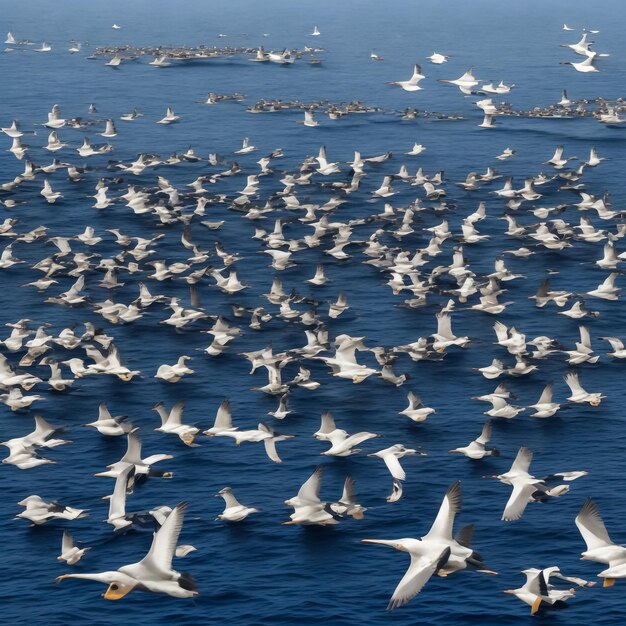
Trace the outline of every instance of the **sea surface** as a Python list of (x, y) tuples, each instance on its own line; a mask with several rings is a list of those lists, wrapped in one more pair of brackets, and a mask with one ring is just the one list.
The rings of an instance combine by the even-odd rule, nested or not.
[[(493, 442), (502, 456), (477, 463), (446, 452), (478, 436), (488, 407), (469, 398), (492, 391), (497, 384), (472, 371), (497, 357), (512, 361), (503, 348), (494, 346), (493, 317), (456, 305), (452, 329), (472, 340), (467, 350), (450, 349), (443, 360), (414, 363), (404, 354), (393, 367), (411, 378), (399, 389), (374, 376), (358, 385), (332, 377), (323, 362), (307, 361), (318, 390), (297, 389), (289, 396), (292, 413), (281, 423), (267, 416), (278, 400), (250, 389), (267, 381), (261, 370), (249, 377), (249, 363), (238, 353), (260, 349), (272, 340), (275, 352), (305, 345), (303, 327), (275, 318), (259, 332), (247, 328), (219, 358), (202, 353), (211, 336), (158, 324), (168, 313), (155, 307), (133, 325), (110, 325), (88, 308), (70, 309), (42, 303), (44, 296), (22, 285), (38, 276), (28, 265), (56, 250), (51, 244), (15, 245), (14, 254), (30, 263), (0, 272), (0, 323), (29, 318), (33, 329), (46, 322), (54, 332), (90, 320), (114, 337), (125, 364), (144, 376), (128, 384), (106, 375), (83, 378), (64, 394), (34, 388), (46, 398), (26, 413), (0, 406), (1, 440), (30, 433), (33, 413), (64, 427), (71, 444), (44, 451), (56, 464), (23, 471), (7, 464), (0, 467), (1, 623), (19, 626), (211, 624), (256, 625), (497, 625), (541, 622), (571, 626), (618, 625), (625, 622), (626, 582), (580, 590), (567, 610), (533, 619), (527, 606), (501, 591), (523, 585), (522, 568), (559, 565), (564, 573), (593, 580), (603, 566), (578, 560), (585, 546), (573, 522), (585, 497), (594, 497), (615, 542), (626, 542), (626, 496), (625, 363), (611, 361), (603, 335), (626, 336), (624, 304), (589, 298), (586, 306), (601, 313), (588, 323), (599, 363), (578, 367), (584, 388), (607, 395), (599, 408), (576, 404), (553, 419), (533, 420), (527, 413), (494, 424)], [(343, 221), (381, 211), (384, 202), (367, 203), (384, 176), (406, 163), (411, 173), (444, 171), (451, 231), (459, 233), (461, 220), (486, 199), (488, 217), (476, 226), (491, 239), (465, 247), (465, 257), (476, 274), (487, 274), (502, 251), (521, 245), (504, 234), (503, 201), (486, 191), (500, 187), (500, 181), (478, 192), (466, 192), (452, 183), (493, 166), (521, 187), (525, 177), (543, 171), (558, 144), (583, 161), (593, 145), (606, 160), (584, 175), (586, 190), (598, 196), (608, 191), (615, 210), (626, 209), (624, 130), (604, 126), (589, 117), (574, 120), (499, 118), (493, 131), (477, 127), (483, 117), (471, 98), (436, 79), (455, 79), (472, 66), (478, 79), (516, 85), (506, 99), (518, 110), (557, 103), (564, 88), (572, 100), (622, 97), (626, 76), (623, 2), (541, 1), (294, 1), (32, 0), (0, 2), (0, 32), (53, 45), (52, 53), (0, 52), (0, 123), (20, 119), (33, 162), (48, 164), (43, 123), (53, 103), (59, 104), (65, 117), (118, 120), (113, 152), (87, 162), (102, 165), (109, 159), (129, 161), (142, 151), (166, 156), (189, 149), (239, 162), (244, 173), (210, 189), (234, 197), (261, 156), (281, 147), (286, 155), (271, 166), (291, 172), (324, 144), (330, 161), (342, 162), (344, 181), (355, 149), (367, 157), (393, 151), (390, 161), (368, 167), (362, 190), (332, 217)], [(150, 548), (150, 527), (116, 536), (104, 521), (114, 481), (92, 476), (123, 456), (124, 437), (107, 439), (81, 425), (94, 420), (101, 401), (141, 428), (145, 454), (168, 453), (175, 457), (158, 465), (175, 474), (171, 480), (151, 478), (127, 499), (128, 511), (190, 502), (180, 541), (198, 549), (174, 565), (196, 577), (200, 594), (192, 601), (137, 592), (115, 603), (102, 600), (103, 586), (87, 581), (53, 581), (71, 568), (58, 560), (63, 528), (92, 549), (71, 571), (99, 572), (139, 560)], [(363, 338), (368, 347), (403, 345), (436, 331), (435, 315), (449, 296), (434, 294), (423, 309), (406, 309), (355, 245), (349, 262), (333, 260), (318, 247), (295, 256), (296, 266), (280, 273), (285, 288), (326, 303), (345, 290), (351, 308), (328, 325), (331, 338), (340, 333)], [(434, 577), (410, 604), (391, 613), (384, 609), (408, 562), (406, 554), (359, 542), (364, 538), (420, 537), (428, 531), (448, 485), (461, 479), (465, 500), (455, 528), (475, 523), (474, 547), (498, 576), (463, 571), (448, 578)], [(544, 250), (524, 260), (507, 255), (507, 267), (527, 278), (510, 282), (502, 300), (515, 302), (496, 318), (532, 337), (546, 334), (570, 349), (578, 339), (578, 322), (557, 314), (554, 304), (539, 310), (529, 298), (551, 269), (553, 287), (579, 293), (595, 288), (608, 274), (594, 265), (603, 245), (580, 243), (562, 253)], [(165, 233), (157, 258), (180, 262), (187, 252), (180, 245), (181, 225), (164, 228), (118, 204), (102, 212), (92, 209), (97, 174), (74, 186), (61, 170), (48, 178), (65, 199), (50, 206), (38, 194), (42, 178), (22, 186), (29, 203), (0, 214), (19, 218), (19, 233), (46, 224), (50, 236), (79, 234), (89, 224), (102, 236), (106, 227), (145, 237)], [(209, 206), (205, 219), (227, 221), (218, 232), (194, 224), (193, 241), (209, 250), (217, 239), (244, 258), (235, 267), (249, 289), (234, 297), (220, 293), (209, 279), (199, 289), (201, 306), (236, 323), (229, 304), (274, 308), (264, 299), (275, 273), (253, 236), (255, 225), (222, 205)], [(87, 58), (98, 45), (262, 45), (267, 49), (321, 47), (319, 67), (302, 61), (288, 67), (247, 62), (245, 55), (161, 69), (140, 61), (113, 68)], [(223, 398), (231, 398), (235, 425), (250, 429), (263, 419), (296, 438), (277, 444), (283, 464), (270, 463), (259, 445), (199, 437), (200, 448), (187, 448), (175, 436), (158, 434), (154, 402), (186, 401), (185, 420), (208, 429)], [(538, 477), (555, 471), (586, 470), (589, 474), (571, 484), (571, 493), (546, 504), (530, 504), (521, 520), (510, 524), (499, 521), (511, 488), (482, 476), (505, 472), (522, 444), (536, 453), (531, 469)], [(355, 478), (358, 501), (368, 508), (363, 520), (347, 519), (330, 528), (283, 526), (292, 510), (284, 505), (319, 463), (323, 465), (322, 499), (338, 499), (346, 474)], [(332, 121), (318, 113), (319, 128), (303, 128), (301, 111), (251, 115), (244, 108), (260, 98), (364, 102), (387, 112)], [(312, 438), (324, 410), (332, 410), (339, 428), (383, 434), (363, 444), (363, 453), (344, 460), (319, 456), (327, 445)], [(521, 406), (534, 403), (546, 383), (553, 381), (558, 402), (568, 396), (563, 356), (553, 356), (530, 376), (506, 381)], [(16, 503), (32, 493), (90, 511), (87, 518), (29, 528)], [(383, 463), (366, 454), (396, 443), (422, 448), (428, 456), (405, 458), (404, 498), (387, 505), (392, 480)], [(578, 41), (582, 28), (597, 29), (595, 50), (608, 53), (597, 74), (584, 75), (558, 63), (575, 56), (558, 45)], [(153, 186), (158, 173), (180, 188), (208, 170), (206, 163), (151, 170), (123, 184)], [(261, 510), (243, 523), (229, 525), (215, 519), (223, 504), (214, 494), (229, 485), (242, 502)], [(194, 374), (173, 385), (152, 378), (160, 364), (173, 362), (182, 354), (191, 355)], [(410, 389), (437, 412), (417, 425), (401, 415)], [(428, 211), (416, 215), (416, 232), (400, 243), (411, 250), (428, 242), (421, 228), (437, 225), (443, 217)], [(399, 112), (408, 106), (464, 116), (464, 121), (401, 120)], [(0, 179), (6, 183), (24, 169), (0, 136)], [(409, 79), (414, 62), (423, 65), (423, 91), (407, 93), (384, 82)], [(188, 285), (168, 282), (148, 285), (153, 292), (180, 296), (188, 306)], [(246, 94), (245, 101), (202, 106), (208, 92)], [(577, 195), (552, 188), (536, 207), (576, 201)], [(136, 296), (137, 278), (120, 274), (127, 283), (112, 296), (126, 304)], [(305, 283), (322, 261), (332, 282), (319, 289)], [(393, 206), (407, 206), (417, 195), (416, 188), (398, 184)], [(282, 188), (277, 175), (261, 181), (262, 199)], [(310, 229), (293, 219), (285, 228), (286, 237), (303, 237)], [(74, 148), (82, 143), (82, 132), (64, 128), (58, 134)], [(298, 187), (300, 201), (323, 201), (329, 194)], [(168, 105), (182, 118), (178, 125), (157, 126)], [(110, 256), (120, 250), (108, 234), (97, 251)], [(259, 149), (248, 155), (234, 155), (245, 136)], [(425, 61), (435, 51), (451, 56), (447, 64), (436, 66)], [(145, 115), (130, 124), (118, 119), (135, 106)], [(96, 303), (108, 296), (92, 279), (90, 295)], [(67, 52), (70, 39), (89, 43), (78, 55)], [(453, 245), (448, 241), (436, 264), (449, 264)], [(416, 141), (428, 149), (416, 158), (404, 155)], [(524, 206), (517, 216), (524, 225), (537, 222)], [(518, 151), (510, 161), (494, 160), (508, 146)], [(573, 206), (560, 217), (577, 224), (579, 215)], [(46, 295), (56, 295), (72, 283), (66, 277)], [(359, 353), (359, 361), (376, 367), (372, 353)], [(63, 150), (60, 159), (78, 161), (75, 151)], [(354, 241), (367, 237), (373, 228), (353, 233)], [(298, 371), (291, 364), (284, 373), (286, 380)], [(373, 48), (385, 61), (369, 60)], [(272, 230), (273, 214), (262, 225)], [(322, 35), (309, 36), (316, 24)]]

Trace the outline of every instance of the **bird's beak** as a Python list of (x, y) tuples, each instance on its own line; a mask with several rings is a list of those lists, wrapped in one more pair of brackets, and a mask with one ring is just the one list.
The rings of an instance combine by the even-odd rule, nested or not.
[(362, 539), (361, 542), (365, 543), (378, 544), (390, 546), (394, 544), (396, 542), (389, 540), (367, 539)]
[(505, 589), (507, 590), (503, 590), (503, 593), (512, 595), (514, 592), (514, 591), (510, 589)]
[(296, 524), (296, 522), (292, 520), (293, 521), (287, 521), (282, 523), (282, 525), (292, 525)]
[(111, 583), (106, 591), (103, 595), (104, 598), (108, 600), (118, 600), (122, 598), (129, 593), (133, 589), (135, 585), (131, 585), (116, 583)]
[[(498, 572), (491, 570), (485, 569), (481, 569), (476, 571), (486, 574), (494, 575), (498, 575)], [(509, 591), (511, 590), (507, 590), (507, 592)]]
[(485, 475), (481, 477), (483, 478), (492, 479), (496, 479), (499, 477), (495, 475)]

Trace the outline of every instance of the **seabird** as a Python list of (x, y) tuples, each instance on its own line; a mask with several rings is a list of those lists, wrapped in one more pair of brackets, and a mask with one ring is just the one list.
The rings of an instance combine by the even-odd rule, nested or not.
[(57, 577), (57, 582), (70, 578), (86, 579), (108, 584), (108, 588), (103, 597), (108, 600), (119, 600), (133, 590), (138, 589), (180, 598), (189, 598), (198, 594), (193, 578), (188, 574), (181, 574), (172, 568), (172, 561), (188, 504), (183, 502), (176, 506), (155, 534), (148, 554), (139, 562), (123, 566), (117, 570), (91, 574), (67, 574)]

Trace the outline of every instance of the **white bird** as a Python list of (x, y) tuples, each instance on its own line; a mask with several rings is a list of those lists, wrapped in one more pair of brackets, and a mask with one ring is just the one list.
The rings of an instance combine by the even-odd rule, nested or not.
[(179, 121), (181, 117), (175, 114), (172, 107), (167, 107), (166, 114), (161, 120), (157, 121), (158, 124), (168, 125)]
[(163, 460), (172, 459), (174, 456), (167, 454), (157, 454), (151, 455), (143, 459), (141, 458), (142, 448), (142, 444), (139, 435), (139, 428), (135, 428), (127, 434), (127, 449), (123, 457), (118, 461), (107, 466), (108, 470), (94, 474), (95, 476), (104, 477), (111, 477), (115, 478), (130, 466), (134, 467), (135, 475), (154, 476), (158, 476), (164, 478), (172, 478), (173, 472), (161, 471), (152, 469), (152, 465)]
[(25, 510), (18, 514), (17, 518), (30, 520), (34, 525), (41, 525), (52, 519), (75, 520), (87, 516), (87, 510), (84, 510), (66, 506), (55, 501), (45, 502), (39, 495), (31, 495), (17, 503), (20, 506), (25, 507)]
[(317, 467), (313, 473), (308, 479), (300, 488), (296, 496), (284, 501), (286, 505), (294, 508), (294, 512), (290, 516), (290, 521), (284, 522), (283, 525), (294, 525), (298, 524), (307, 525), (333, 525), (338, 523), (337, 519), (326, 508), (326, 503), (321, 501), (319, 496), (322, 474), (322, 467)]
[[(549, 584), (549, 577), (561, 572), (558, 567), (543, 568), (545, 569), (529, 568), (522, 571), (526, 576), (526, 582), (522, 587), (515, 589), (508, 589), (503, 592), (515, 596), (520, 600), (531, 607), (531, 615), (535, 615), (541, 610), (566, 608), (565, 601), (574, 596), (574, 589), (561, 590), (556, 588)], [(566, 577), (560, 576), (566, 580), (572, 580)]]
[(385, 545), (410, 554), (411, 560), (408, 570), (397, 586), (389, 602), (388, 611), (404, 605), (417, 595), (432, 576), (437, 573), (443, 577), (471, 566), (484, 573), (496, 574), (490, 570), (486, 569), (479, 556), (464, 544), (468, 542), (453, 539), (452, 535), (455, 516), (461, 510), (462, 496), (460, 482), (458, 481), (448, 488), (436, 517), (428, 533), (420, 539), (405, 538), (393, 540), (365, 539), (361, 542)]
[(310, 127), (314, 127), (319, 125), (319, 122), (314, 119), (313, 111), (305, 108), (304, 113), (304, 120), (303, 122), (304, 126)]
[(503, 474), (495, 476), (490, 476), (486, 478), (497, 478), (500, 482), (512, 486), (512, 492), (507, 502), (501, 519), (508, 522), (521, 518), (529, 502), (537, 501), (544, 502), (550, 498), (562, 496), (570, 490), (568, 485), (557, 485), (551, 489), (545, 481), (559, 478), (567, 481), (571, 481), (587, 474), (587, 472), (563, 472), (551, 474), (543, 479), (539, 479), (529, 474), (529, 469), (533, 456), (532, 451), (525, 447), (521, 447), (509, 471)]
[(66, 123), (65, 119), (61, 118), (61, 111), (59, 105), (55, 104), (52, 109), (48, 114), (48, 121), (43, 125), (49, 128), (56, 129), (63, 127)]
[(259, 423), (257, 429), (253, 429), (242, 431), (233, 426), (232, 416), (230, 408), (230, 400), (224, 400), (219, 407), (213, 427), (202, 433), (208, 436), (218, 436), (232, 438), (238, 446), (243, 442), (263, 442), (266, 454), (270, 459), (276, 463), (282, 463), (275, 446), (276, 442), (282, 441), (293, 437), (293, 435), (283, 435), (276, 432), (264, 423)]
[(331, 447), (321, 454), (328, 456), (346, 457), (357, 453), (362, 451), (354, 447), (363, 442), (381, 435), (368, 432), (361, 432), (350, 435), (344, 430), (336, 428), (333, 416), (329, 411), (322, 414), (320, 429), (313, 435), (317, 439), (330, 442)]
[(488, 420), (484, 425), (480, 436), (471, 442), (466, 446), (449, 450), (450, 453), (460, 453), (468, 458), (478, 460), (488, 456), (499, 456), (499, 451), (495, 448), (487, 448), (487, 444), (491, 440), (492, 430), (491, 421)]
[(371, 457), (377, 457), (383, 460), (393, 478), (397, 480), (406, 480), (406, 473), (398, 460), (408, 455), (413, 455), (418, 454), (424, 457), (424, 453), (418, 451), (414, 449), (407, 448), (402, 444), (396, 444), (394, 445), (369, 455)]
[(445, 349), (453, 345), (461, 347), (465, 347), (469, 341), (469, 337), (458, 337), (453, 334), (451, 326), (451, 314), (443, 310), (436, 314), (438, 327), (437, 328), (437, 332), (431, 335), (435, 340), (432, 347), (438, 352), (444, 352)]
[(581, 508), (575, 520), (576, 525), (586, 545), (586, 550), (580, 554), (582, 559), (609, 565), (607, 569), (598, 575), (604, 578), (604, 587), (610, 587), (615, 583), (615, 579), (626, 577), (626, 547), (614, 543), (610, 538), (596, 504), (591, 498), (587, 498)]
[(406, 155), (415, 156), (420, 154), (427, 149), (421, 144), (415, 143), (414, 143), (413, 147), (410, 151), (405, 153)]
[(593, 64), (597, 55), (594, 52), (583, 61), (577, 63), (568, 61), (560, 62), (560, 64), (572, 66), (577, 72), (584, 73), (590, 73), (599, 71)]
[(107, 436), (119, 436), (129, 433), (133, 428), (129, 422), (124, 422), (125, 416), (112, 416), (107, 407), (106, 403), (104, 402), (99, 405), (98, 414), (98, 419), (94, 422), (86, 424), (84, 426), (96, 428), (100, 434)]
[(56, 559), (60, 561), (66, 561), (68, 565), (74, 565), (79, 561), (90, 548), (89, 547), (83, 548), (79, 548), (75, 545), (72, 537), (66, 529), (63, 533), (62, 539), (61, 554)]
[(588, 292), (586, 294), (603, 299), (614, 301), (619, 299), (620, 288), (615, 287), (615, 281), (618, 275), (617, 273), (613, 272), (595, 289)]
[(397, 85), (407, 92), (411, 92), (423, 89), (418, 83), (426, 77), (421, 73), (421, 67), (415, 63), (412, 76), (409, 80), (401, 81), (394, 81), (388, 82), (385, 84)]
[(187, 574), (182, 574), (172, 569), (172, 561), (182, 526), (187, 504), (181, 503), (176, 506), (159, 529), (154, 535), (151, 547), (147, 555), (139, 562), (123, 566), (117, 570), (91, 574), (66, 574), (58, 577), (57, 581), (72, 578), (92, 580), (110, 585), (102, 597), (108, 600), (118, 600), (122, 598), (134, 589), (140, 589), (156, 593), (163, 593), (174, 597), (187, 598), (197, 595), (195, 583), (192, 577)]
[(608, 341), (613, 351), (607, 353), (607, 355), (617, 359), (621, 359), (626, 358), (626, 350), (623, 341), (618, 338), (614, 337), (602, 337), (603, 340)]
[(174, 404), (169, 412), (165, 408), (163, 403), (159, 402), (153, 406), (153, 410), (157, 411), (161, 419), (161, 426), (155, 429), (157, 432), (170, 433), (177, 435), (187, 446), (195, 447), (194, 440), (196, 436), (200, 431), (197, 427), (183, 424), (182, 421), (182, 416), (185, 404), (182, 400)]
[(434, 52), (433, 54), (426, 58), (432, 63), (435, 64), (442, 64), (446, 62), (451, 57)]
[(439, 82), (441, 82), (455, 85), (459, 88), (461, 92), (467, 95), (471, 95), (471, 88), (477, 85), (480, 82), (474, 78), (473, 72), (473, 68), (469, 68), (463, 75), (457, 79), (452, 80), (440, 79), (439, 78)]
[(191, 360), (191, 356), (183, 355), (178, 358), (177, 364), (171, 365), (164, 364), (160, 365), (154, 377), (171, 383), (175, 383), (182, 379), (186, 375), (190, 375), (194, 373), (194, 370), (186, 366), (187, 361)]
[(352, 517), (355, 519), (363, 519), (366, 508), (357, 503), (354, 485), (354, 481), (349, 475), (345, 480), (341, 498), (336, 502), (330, 504), (330, 509), (338, 515), (343, 517), (348, 516)]
[(225, 503), (225, 508), (223, 512), (216, 517), (220, 519), (233, 522), (243, 521), (251, 514), (258, 512), (258, 509), (242, 505), (235, 497), (231, 488), (227, 487), (219, 491), (216, 495), (218, 497), (222, 497)]
[(398, 413), (408, 417), (415, 422), (422, 422), (426, 420), (429, 415), (436, 412), (433, 408), (424, 406), (420, 397), (412, 392), (409, 392), (407, 396), (409, 402), (409, 406)]
[(531, 417), (545, 418), (552, 417), (561, 408), (560, 404), (553, 402), (553, 384), (549, 383), (545, 387), (536, 403), (527, 407), (535, 409), (535, 413), (531, 414)]
[(572, 402), (579, 403), (587, 403), (593, 406), (599, 406), (602, 400), (605, 396), (598, 392), (589, 393), (580, 385), (578, 373), (573, 372), (568, 372), (564, 377), (565, 382), (568, 386), (570, 388), (571, 394), (567, 399)]
[(358, 364), (356, 360), (356, 350), (366, 350), (363, 341), (363, 337), (355, 338), (343, 334), (336, 337), (334, 344), (336, 348), (335, 357), (326, 357), (318, 356), (313, 358), (322, 361), (331, 367), (333, 376), (349, 379), (356, 383), (360, 383), (368, 377), (379, 372), (364, 365)]
[(256, 150), (257, 148), (249, 143), (249, 138), (245, 137), (242, 142), (242, 146), (243, 147), (236, 151), (235, 150), (235, 154), (247, 154), (251, 152)]
[(132, 516), (127, 516), (126, 511), (126, 501), (127, 491), (134, 480), (135, 473), (135, 469), (134, 465), (128, 465), (117, 475), (114, 490), (112, 495), (108, 496), (109, 502), (109, 510), (106, 522), (114, 527), (114, 531), (119, 531), (132, 525)]

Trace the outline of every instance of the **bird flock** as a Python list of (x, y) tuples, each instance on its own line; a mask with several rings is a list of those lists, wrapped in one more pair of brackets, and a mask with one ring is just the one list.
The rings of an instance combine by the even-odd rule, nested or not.
[[(536, 458), (540, 478), (529, 473), (534, 453), (522, 443), (511, 465), (490, 441), (507, 436), (500, 424), (513, 419), (552, 420), (555, 430), (564, 427), (558, 418), (566, 409), (598, 411), (606, 394), (587, 383), (587, 371), (626, 358), (618, 325), (614, 336), (594, 337), (595, 301), (619, 311), (623, 262), (626, 258), (624, 213), (586, 175), (606, 159), (591, 145), (585, 155), (570, 155), (565, 145), (556, 146), (519, 179), (499, 174), (495, 163), (516, 157), (514, 147), (494, 156), (483, 172), (469, 171), (464, 180), (449, 180), (445, 173), (400, 162), (423, 154), (425, 145), (407, 142), (401, 160), (385, 145), (380, 154), (364, 155), (357, 145), (349, 162), (322, 144), (316, 154), (290, 159), (282, 148), (258, 148), (249, 136), (235, 139), (230, 154), (203, 153), (194, 147), (166, 156), (139, 150), (136, 159), (111, 159), (124, 125), (145, 116), (138, 109), (101, 118), (92, 104), (85, 119), (52, 103), (35, 128), (23, 128), (18, 119), (1, 129), (11, 154), (25, 165), (21, 173), (1, 183), (0, 275), (15, 274), (41, 305), (8, 322), (0, 343), (0, 402), (23, 417), (23, 435), (5, 441), (4, 472), (77, 462), (67, 452), (50, 455), (51, 448), (71, 449), (75, 419), (56, 427), (45, 418), (50, 403), (69, 405), (87, 378), (100, 380), (88, 432), (96, 442), (119, 437), (123, 455), (96, 474), (94, 492), (109, 491), (107, 523), (116, 536), (154, 527), (152, 542), (143, 560), (111, 571), (63, 573), (56, 580), (85, 579), (108, 585), (103, 598), (117, 601), (135, 589), (189, 599), (202, 592), (190, 574), (180, 572), (175, 560), (208, 548), (179, 543), (188, 504), (184, 501), (133, 513), (128, 508), (139, 488), (159, 497), (159, 479), (177, 479), (168, 468), (172, 453), (143, 453), (141, 434), (150, 428), (174, 445), (191, 470), (195, 457), (210, 456), (212, 446), (229, 446), (235, 459), (240, 445), (261, 444), (258, 463), (274, 463), (290, 473), (293, 421), (305, 422), (314, 449), (297, 495), (275, 503), (280, 524), (322, 527), (358, 523), (368, 513), (348, 472), (337, 501), (320, 496), (325, 465), (358, 455), (373, 468), (382, 461), (389, 473), (387, 493), (362, 490), (379, 508), (402, 506), (407, 472), (419, 472), (420, 457), (430, 454), (419, 443), (421, 429), (438, 428), (436, 394), (420, 386), (420, 369), (429, 363), (453, 362), (481, 341), (459, 329), (476, 319), (493, 330), (490, 361), (463, 372), (475, 381), (500, 379), (493, 392), (465, 399), (477, 438), (448, 451), (504, 471), (486, 476), (512, 488), (508, 495), (494, 486), (492, 502), (501, 508), (503, 524), (521, 519), (528, 504), (549, 502), (568, 494), (571, 483), (588, 475), (583, 468), (558, 468), (558, 459)], [(448, 487), (431, 528), (421, 538), (361, 539), (409, 553), (410, 565), (390, 598), (389, 610), (410, 602), (435, 574), (444, 578), (465, 569), (495, 575), (473, 546), (473, 524), (454, 534), (454, 521), (462, 506), (461, 480)], [(234, 396), (206, 408), (208, 415), (185, 414), (184, 391), (172, 405), (156, 398), (140, 427), (109, 411), (115, 386), (166, 388), (183, 380), (203, 386), (195, 364), (205, 360), (217, 368), (224, 359), (249, 363), (251, 379), (239, 381), (276, 407), (262, 418), (243, 415)], [(363, 304), (349, 289), (334, 289), (334, 275), (363, 265), (372, 303), (383, 292), (413, 317), (404, 343), (373, 345), (368, 337), (349, 335), (349, 321)], [(381, 416), (379, 432), (348, 432), (316, 398), (316, 389), (329, 383), (334, 376), (343, 396), (358, 395), (357, 386), (380, 385), (386, 396), (406, 398), (407, 408)], [(88, 516), (90, 493), (80, 509), (64, 504), (63, 484), (55, 484), (58, 500), (25, 493), (16, 517), (35, 526), (63, 521), (56, 558), (67, 566), (82, 565), (96, 551), (73, 539), (72, 521)], [(626, 548), (611, 542), (595, 501), (587, 498), (573, 522), (581, 533), (582, 559), (602, 565), (585, 571), (603, 578), (605, 588), (626, 577)], [(526, 584), (509, 592), (537, 612), (565, 607), (576, 591), (596, 584), (542, 564), (525, 570)], [(438, 80), (456, 87), (484, 113), (483, 129), (508, 112), (490, 97), (507, 94), (515, 85), (479, 83), (470, 67), (460, 78)], [(536, 320), (570, 318), (577, 327), (574, 336), (565, 322), (560, 336), (550, 337), (503, 322), (505, 309), (521, 307), (529, 287)], [(134, 358), (115, 332), (121, 326), (138, 326), (151, 337), (154, 368), (133, 370)], [(218, 523), (239, 524), (260, 511), (239, 502), (233, 488), (225, 485), (216, 495), (225, 501)], [(569, 291), (560, 273), (549, 269), (555, 261), (591, 266), (598, 279)], [(581, 73), (596, 72), (603, 54), (591, 50), (590, 31), (577, 43), (563, 46), (586, 60), (566, 63)], [(150, 48), (155, 67), (219, 54), (186, 47), (185, 52)], [(183, 336), (196, 350), (164, 363), (159, 356), (159, 338)], [(30, 208), (44, 202), (63, 216), (61, 228), (34, 223)], [(287, 50), (268, 53), (260, 46), (251, 61), (290, 65), (303, 55)], [(418, 63), (409, 79), (387, 83), (413, 94), (429, 83)], [(545, 258), (546, 277), (536, 284), (523, 274), (526, 258)], [(415, 425), (403, 442), (385, 437), (385, 423), (394, 420)], [(315, 133), (317, 108), (297, 103), (282, 108), (304, 108), (303, 133)], [(621, 123), (620, 108), (603, 102), (597, 118), (608, 125)], [(150, 122), (164, 126), (184, 124), (185, 116), (164, 105), (165, 115)], [(118, 68), (136, 53), (108, 48), (109, 66)], [(498, 252), (483, 271), (485, 242), (498, 238)], [(5, 51), (25, 50), (31, 44), (8, 34)], [(343, 113), (334, 105), (326, 109), (331, 120), (361, 110), (355, 102)], [(244, 96), (210, 94), (205, 104), (242, 100)], [(289, 408), (295, 397), (307, 400), (307, 415)], [(238, 251), (232, 231), (260, 256)], [(437, 67), (450, 57), (435, 51), (427, 60)], [(551, 111), (572, 112), (567, 94)], [(48, 166), (35, 162), (46, 150), (55, 157)], [(530, 400), (519, 405), (511, 385)], [(80, 53), (83, 44), (72, 42), (71, 54)], [(372, 50), (370, 60), (382, 63), (384, 57)], [(270, 111), (267, 101), (251, 112)], [(308, 36), (323, 35), (316, 25)], [(36, 52), (51, 52), (44, 43)]]

